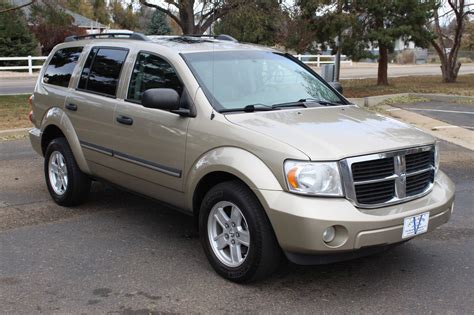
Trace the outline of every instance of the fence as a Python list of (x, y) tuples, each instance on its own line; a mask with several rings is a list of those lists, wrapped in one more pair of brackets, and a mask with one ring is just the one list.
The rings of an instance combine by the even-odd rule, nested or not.
[[(322, 63), (323, 64), (333, 64), (335, 63), (336, 55), (303, 55), (299, 54), (294, 56), (296, 57), (296, 58), (305, 63), (309, 65), (316, 65), (316, 67), (320, 67)], [(352, 60), (347, 60), (346, 61), (347, 57), (346, 55), (341, 55), (341, 64), (346, 63), (352, 66)]]
[(43, 60), (43, 61), (47, 59), (47, 57), (43, 56), (28, 56), (26, 57), (0, 57), (0, 62), (5, 61), (27, 61), (27, 65), (23, 66), (2, 66), (1, 65), (0, 70), (26, 70), (26, 68), (31, 76), (33, 73), (33, 69), (41, 69), (42, 65), (33, 65), (33, 60)]
[[(0, 62), (5, 61), (27, 61), (27, 65), (23, 66), (0, 66), (0, 70), (28, 70), (29, 74), (32, 75), (34, 69), (41, 69), (42, 65), (33, 65), (33, 60), (45, 60), (48, 58), (44, 56), (29, 56), (25, 57), (0, 57)], [(336, 55), (303, 55), (299, 54), (294, 57), (305, 63), (311, 65), (315, 65), (319, 67), (323, 64), (331, 64), (335, 63)], [(352, 60), (345, 60), (347, 56), (343, 55), (341, 57), (341, 63), (347, 63), (352, 65)]]

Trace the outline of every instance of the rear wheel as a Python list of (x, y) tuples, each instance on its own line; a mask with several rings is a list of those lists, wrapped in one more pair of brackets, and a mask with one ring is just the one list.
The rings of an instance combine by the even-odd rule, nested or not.
[(45, 177), (48, 190), (51, 196), (56, 203), (63, 206), (72, 206), (81, 204), (86, 200), (90, 189), (91, 182), (88, 176), (80, 170), (75, 160), (71, 150), (65, 138), (56, 138), (49, 143), (46, 150), (44, 165)]
[(200, 238), (205, 252), (211, 264), (218, 274), (232, 281), (239, 282), (247, 282), (263, 278), (274, 272), (280, 264), (281, 258), (281, 250), (278, 245), (270, 223), (261, 205), (251, 190), (238, 181), (229, 181), (217, 185), (210, 190), (203, 199), (200, 212), (199, 221)]

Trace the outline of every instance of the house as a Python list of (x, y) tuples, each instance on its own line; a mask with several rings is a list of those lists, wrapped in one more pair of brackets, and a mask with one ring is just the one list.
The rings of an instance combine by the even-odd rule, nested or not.
[[(65, 8), (61, 8), (69, 15), (72, 16), (74, 25), (80, 28), (85, 29), (88, 34), (93, 33), (100, 33), (104, 31), (109, 29), (109, 26), (104, 25), (98, 22), (76, 13)], [(31, 2), (31, 0), (10, 0), (10, 3), (14, 6), (20, 6), (25, 4)], [(31, 11), (30, 6), (25, 6), (22, 10), (28, 20), (29, 15), (30, 17)]]

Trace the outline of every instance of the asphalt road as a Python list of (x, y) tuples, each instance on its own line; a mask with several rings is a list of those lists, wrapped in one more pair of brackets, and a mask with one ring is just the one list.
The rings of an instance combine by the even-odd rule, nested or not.
[(473, 130), (474, 130), (474, 104), (451, 103), (445, 102), (429, 101), (431, 102), (425, 102), (410, 104), (395, 105), (398, 107), (426, 116), (443, 121), (451, 125)]
[(26, 140), (0, 142), (0, 313), (7, 313), (113, 313), (134, 314), (154, 312), (251, 313), (257, 312), (270, 313), (297, 312), (316, 313), (471, 313), (474, 309), (474, 218), (473, 214), (474, 194), (474, 152), (446, 143), (442, 143), (442, 167), (457, 184), (455, 212), (450, 222), (431, 233), (419, 237), (388, 252), (351, 261), (329, 265), (308, 267), (285, 265), (269, 280), (249, 285), (238, 285), (224, 280), (213, 272), (202, 251), (191, 218), (155, 203), (98, 183), (94, 184), (90, 200), (83, 206), (71, 209), (58, 207), (50, 199), (43, 180), (42, 159), (31, 150)]
[(36, 75), (32, 76), (14, 77), (11, 78), (3, 76), (0, 77), (0, 95), (17, 94), (21, 94), (32, 93), (37, 79)]
[[(0, 95), (9, 94), (32, 93), (37, 79), (36, 75), (31, 77), (27, 76), (19, 77), (10, 77), (4, 73), (0, 73)], [(388, 69), (388, 73), (389, 77), (394, 77), (420, 75), (441, 75), (441, 71), (439, 65), (435, 64), (417, 65), (403, 65), (389, 64)], [(354, 63), (352, 67), (343, 63), (341, 70), (341, 79), (350, 79), (373, 78), (377, 77), (377, 63)], [(474, 64), (463, 64), (459, 72), (460, 75), (474, 73)], [(322, 73), (320, 68), (314, 68), (318, 73)]]

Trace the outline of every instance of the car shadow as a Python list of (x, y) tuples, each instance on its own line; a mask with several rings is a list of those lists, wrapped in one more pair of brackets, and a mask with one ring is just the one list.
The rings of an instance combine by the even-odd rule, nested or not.
[[(287, 261), (283, 262), (277, 272), (271, 278), (249, 285), (256, 288), (270, 287), (274, 288), (294, 288), (302, 285), (313, 286), (317, 283), (318, 290), (331, 286), (343, 287), (350, 283), (350, 288), (358, 290), (360, 294), (367, 290), (367, 294), (373, 294), (373, 288), (367, 288), (376, 283), (400, 283), (404, 281), (413, 282), (412, 273), (422, 269), (429, 271), (436, 257), (425, 250), (421, 250), (417, 244), (407, 243), (377, 254), (342, 262), (323, 265), (305, 266), (296, 265)], [(192, 251), (202, 268), (211, 269), (201, 249), (195, 218), (179, 212), (159, 202), (118, 189), (102, 183), (96, 183), (93, 188), (88, 205), (105, 205), (117, 219), (119, 225), (130, 225), (145, 237), (154, 239), (158, 243), (164, 239), (171, 240), (179, 247)]]

